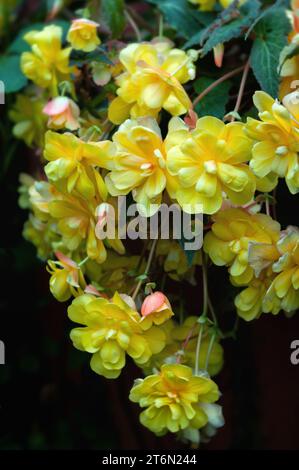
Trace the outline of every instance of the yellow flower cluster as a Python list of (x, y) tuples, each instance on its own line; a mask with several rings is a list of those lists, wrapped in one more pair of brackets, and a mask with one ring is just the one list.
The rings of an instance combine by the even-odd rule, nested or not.
[(41, 88), (49, 88), (54, 97), (58, 94), (58, 85), (60, 81), (69, 80), (72, 70), (69, 66), (69, 59), (71, 48), (62, 48), (62, 29), (54, 24), (46, 27), (41, 31), (29, 31), (24, 37), (25, 41), (31, 46), (31, 51), (23, 53), (21, 57), (21, 68), (24, 74)]
[(162, 108), (175, 116), (185, 113), (191, 106), (191, 102), (182, 85), (195, 77), (195, 69), (193, 62), (198, 56), (194, 51), (185, 52), (179, 49), (173, 48), (172, 43), (168, 41), (155, 40), (150, 43), (134, 43), (126, 47), (120, 52), (119, 59), (125, 71), (116, 79), (118, 87), (117, 91), (118, 97), (113, 100), (109, 107), (109, 119), (116, 124), (120, 124), (129, 117), (135, 118), (145, 116), (151, 116), (156, 117)]
[[(88, 19), (73, 19), (66, 38), (71, 47), (64, 47), (62, 29), (52, 24), (39, 31), (31, 31), (24, 36), (31, 49), (21, 55), (21, 70), (34, 84), (22, 95), (18, 95), (10, 112), (14, 135), (44, 154), (40, 167), (41, 182), (23, 176), (20, 191), (20, 204), (31, 211), (23, 235), (36, 246), (39, 257), (48, 260), (50, 291), (57, 300), (63, 302), (74, 297), (68, 309), (68, 317), (79, 326), (70, 331), (75, 348), (91, 354), (91, 369), (110, 380), (119, 377), (129, 355), (146, 376), (135, 382), (129, 398), (144, 408), (140, 416), (141, 423), (159, 436), (169, 431), (197, 444), (201, 436), (223, 425), (222, 408), (216, 403), (220, 393), (211, 377), (219, 373), (223, 365), (223, 350), (220, 340), (228, 336), (220, 330), (212, 302), (207, 271), (209, 259), (217, 266), (227, 266), (232, 285), (244, 288), (235, 298), (236, 313), (248, 322), (265, 313), (276, 314), (282, 310), (291, 315), (299, 306), (299, 229), (290, 226), (283, 232), (279, 223), (260, 211), (264, 202), (269, 215), (269, 194), (259, 195), (255, 200), (256, 192), (270, 193), (283, 177), (291, 193), (299, 193), (299, 93), (283, 93), (287, 85), (281, 84), (282, 104), (260, 90), (253, 98), (259, 118), (236, 122), (236, 114), (223, 120), (210, 116), (198, 118), (184, 85), (195, 78), (199, 51), (177, 49), (170, 40), (161, 38), (124, 45), (120, 42), (110, 41), (108, 47), (99, 49), (98, 24)], [(203, 230), (207, 230), (202, 248), (190, 259), (177, 240), (161, 240), (143, 244), (142, 254), (138, 256), (139, 241), (133, 248), (134, 255), (125, 252), (118, 222), (114, 219), (115, 237), (105, 238), (100, 235), (116, 209), (118, 196), (132, 197), (141, 216), (151, 217), (165, 204), (177, 203), (188, 214), (204, 214)], [(173, 289), (170, 302), (163, 292), (165, 283), (185, 280), (196, 286), (198, 265), (203, 277), (203, 303), (197, 309), (198, 316), (186, 315), (180, 291)], [(82, 51), (73, 55), (92, 58), (81, 69), (70, 65), (71, 49)], [(203, 11), (212, 11), (216, 5), (216, 0), (189, 0)], [(294, 59), (283, 64), (282, 74), (286, 79), (294, 76)], [(108, 57), (107, 63), (95, 59), (98, 50)], [(233, 0), (221, 0), (217, 3), (226, 9)], [(87, 82), (92, 92), (81, 93)], [(224, 55), (221, 43), (215, 54)], [(180, 321), (174, 308), (175, 303), (180, 311)], [(160, 268), (157, 280), (151, 277)], [(189, 113), (184, 120), (178, 116)]]
[(278, 241), (280, 233), (280, 225), (265, 214), (251, 214), (245, 210), (232, 208), (218, 212), (213, 218), (214, 222), (210, 232), (205, 236), (204, 245), (204, 250), (210, 257), (215, 265), (220, 266), (228, 266), (233, 284), (238, 285), (244, 285), (251, 281), (254, 275), (253, 269), (249, 264), (248, 256), (250, 244), (255, 243), (266, 244), (270, 246)]
[(91, 295), (81, 295), (74, 300), (68, 310), (68, 314), (71, 320), (85, 326), (71, 330), (71, 338), (76, 348), (92, 354), (91, 367), (95, 372), (108, 378), (117, 378), (125, 364), (126, 353), (139, 365), (146, 363), (152, 355), (160, 352), (165, 344), (165, 336), (162, 330), (154, 325), (146, 329), (141, 317), (132, 303), (125, 298), (125, 300), (116, 292), (111, 300), (95, 297)]
[(245, 290), (238, 295), (235, 302), (237, 308), (238, 314), (247, 320), (257, 318), (263, 313), (269, 313), (276, 314), (283, 310), (289, 314), (294, 313), (299, 307), (299, 229), (290, 226), (286, 231), (282, 232), (280, 238), (274, 246), (270, 246), (266, 244), (253, 244), (249, 253), (249, 261), (256, 272), (256, 276)]
[(236, 296), (235, 303), (238, 315), (247, 321), (257, 318), (263, 313), (277, 314), (282, 310), (291, 313), (299, 308), (299, 230), (293, 227), (281, 232), (279, 224), (268, 216), (263, 214), (252, 214), (242, 209), (228, 209), (220, 212), (215, 216), (211, 231), (206, 236), (204, 242), (204, 250), (208, 253), (214, 264), (221, 266), (228, 266), (231, 277), (231, 282), (235, 285), (248, 286)]

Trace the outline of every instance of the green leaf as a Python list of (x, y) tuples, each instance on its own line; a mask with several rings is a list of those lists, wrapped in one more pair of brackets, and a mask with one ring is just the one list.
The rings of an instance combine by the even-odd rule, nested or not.
[[(209, 93), (196, 105), (195, 110), (199, 117), (204, 117), (202, 116), (208, 115), (216, 117), (222, 119), (226, 112), (226, 106), (229, 100), (229, 91), (231, 87), (231, 81), (225, 81), (216, 87)], [(194, 83), (194, 87), (195, 91), (199, 94), (214, 82), (214, 79), (207, 77), (201, 77)]]
[(113, 38), (117, 38), (121, 36), (126, 24), (124, 12), (125, 5), (124, 0), (105, 0), (103, 3), (103, 14), (106, 21), (111, 31)]
[(69, 21), (60, 20), (56, 20), (47, 24), (39, 22), (30, 24), (30, 25), (25, 27), (19, 32), (17, 36), (8, 48), (8, 52), (11, 54), (20, 54), (26, 51), (30, 50), (30, 46), (23, 38), (26, 33), (30, 31), (41, 31), (44, 27), (49, 25), (54, 24), (61, 27), (63, 31), (63, 40), (65, 40), (66, 35), (70, 25)]
[(289, 6), (289, 0), (276, 0), (274, 4), (273, 4), (267, 8), (263, 9), (261, 12), (252, 24), (248, 30), (245, 36), (245, 39), (247, 39), (251, 32), (259, 21), (271, 11), (272, 11), (278, 8), (279, 7), (285, 6), (287, 9)]
[(185, 47), (189, 47), (199, 43), (203, 44), (202, 56), (204, 56), (220, 43), (224, 43), (230, 41), (231, 39), (243, 36), (254, 20), (259, 15), (261, 4), (259, 0), (247, 0), (247, 2), (239, 8), (236, 8), (232, 6), (223, 11), (211, 25), (203, 31), (196, 34), (185, 44)]
[(20, 60), (19, 56), (15, 55), (7, 56), (9, 55), (4, 55), (0, 57), (0, 80), (4, 83), (5, 89), (5, 93), (9, 93), (16, 92), (23, 88), (27, 83), (27, 78), (23, 74), (20, 68)]
[(215, 17), (214, 14), (206, 12), (201, 12), (191, 6), (190, 2), (187, 0), (147, 0), (151, 3), (157, 5), (157, 6), (164, 16), (166, 22), (177, 31), (177, 33), (187, 39), (201, 31), (205, 27), (211, 23)]
[(79, 67), (86, 63), (97, 62), (104, 63), (108, 65), (112, 65), (113, 63), (109, 58), (105, 50), (99, 47), (95, 50), (87, 53), (83, 51), (76, 50), (72, 50), (70, 56), (70, 64), (72, 65), (76, 65)]
[(257, 25), (254, 30), (256, 37), (252, 49), (250, 57), (251, 65), (256, 78), (262, 89), (275, 98), (277, 97), (279, 84), (279, 76), (278, 72), (279, 58), (282, 50), (287, 43), (287, 36), (290, 29), (290, 24), (286, 14), (285, 9), (277, 9), (267, 14)]

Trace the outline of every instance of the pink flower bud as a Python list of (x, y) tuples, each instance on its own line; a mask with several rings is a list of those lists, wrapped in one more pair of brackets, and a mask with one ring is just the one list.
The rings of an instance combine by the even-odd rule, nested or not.
[(168, 300), (165, 295), (161, 292), (156, 292), (152, 294), (151, 294), (145, 298), (141, 308), (141, 314), (144, 318), (154, 312), (161, 311), (170, 308), (170, 304)]
[(48, 127), (56, 129), (66, 128), (70, 130), (74, 130), (79, 129), (80, 125), (78, 121), (80, 111), (77, 105), (74, 101), (69, 98), (65, 97), (56, 97), (48, 102), (46, 106), (44, 107), (43, 112), (49, 116)]

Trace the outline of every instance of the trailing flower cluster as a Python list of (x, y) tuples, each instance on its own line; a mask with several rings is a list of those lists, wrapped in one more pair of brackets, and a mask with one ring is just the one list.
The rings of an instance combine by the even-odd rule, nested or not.
[[(35, 245), (39, 258), (47, 262), (51, 293), (60, 302), (70, 301), (68, 316), (76, 325), (70, 334), (74, 347), (89, 354), (91, 370), (111, 380), (119, 377), (129, 360), (139, 367), (143, 377), (134, 383), (129, 399), (141, 406), (140, 422), (159, 436), (169, 432), (194, 443), (212, 436), (224, 423), (221, 407), (218, 403), (220, 393), (213, 377), (221, 371), (224, 362), (221, 342), (225, 337), (208, 288), (208, 269), (211, 264), (227, 267), (231, 284), (239, 290), (235, 298), (236, 314), (248, 322), (266, 313), (277, 314), (282, 311), (292, 314), (299, 308), (299, 228), (281, 227), (275, 218), (275, 190), (280, 179), (284, 180), (291, 195), (299, 193), (299, 114), (293, 98), (282, 81), (280, 101), (259, 90), (252, 97), (257, 112), (245, 121), (236, 121), (236, 113), (223, 120), (208, 115), (198, 118), (192, 105), (190, 83), (201, 74), (198, 49), (181, 50), (165, 37), (125, 44), (111, 41), (107, 48), (100, 48), (99, 23), (86, 18), (76, 18), (71, 24), (64, 40), (62, 27), (53, 24), (26, 33), (24, 39), (31, 48), (21, 55), (21, 70), (31, 83), (24, 93), (18, 95), (10, 112), (15, 137), (24, 141), (40, 158), (41, 177), (34, 178), (21, 174), (20, 205), (31, 213), (24, 227), (24, 237)], [(205, 232), (203, 248), (195, 253), (190, 260), (177, 240), (141, 240), (140, 251), (133, 250), (120, 236), (120, 228), (115, 224), (115, 237), (102, 239), (101, 230), (109, 222), (109, 207), (117, 207), (118, 195), (134, 201), (143, 217), (153, 216), (162, 204), (176, 203), (185, 212), (192, 214), (203, 211)], [(188, 300), (182, 303), (176, 291), (183, 279), (193, 286), (201, 275), (203, 282), (203, 295), (196, 312), (189, 310)], [(213, 10), (216, 1), (189, 0), (203, 11)], [(93, 53), (93, 59), (83, 66), (74, 58), (79, 51), (84, 58)], [(88, 78), (95, 93), (85, 101), (84, 87)], [(232, 1), (219, 0), (222, 7), (227, 8)], [(175, 285), (167, 294), (165, 285)]]

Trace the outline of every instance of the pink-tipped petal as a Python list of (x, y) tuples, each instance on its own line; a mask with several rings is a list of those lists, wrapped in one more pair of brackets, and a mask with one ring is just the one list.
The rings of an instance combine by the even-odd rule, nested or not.
[(99, 23), (97, 23), (91, 20), (89, 20), (85, 18), (80, 18), (82, 19), (76, 19), (72, 20), (72, 30), (80, 29), (82, 25), (88, 25), (96, 27), (98, 27), (100, 26)]
[(65, 112), (68, 109), (69, 105), (69, 99), (65, 97), (58, 97), (51, 100), (47, 103), (43, 109), (43, 113), (47, 114), (49, 116), (53, 116), (58, 115)]
[(101, 297), (106, 297), (106, 296), (100, 293), (94, 286), (90, 284), (91, 285), (87, 285), (84, 291), (85, 293), (95, 295)]
[(71, 259), (65, 255), (61, 252), (60, 251), (56, 251), (55, 254), (56, 258), (61, 262), (66, 265), (75, 268), (77, 268), (77, 263), (75, 262)]

